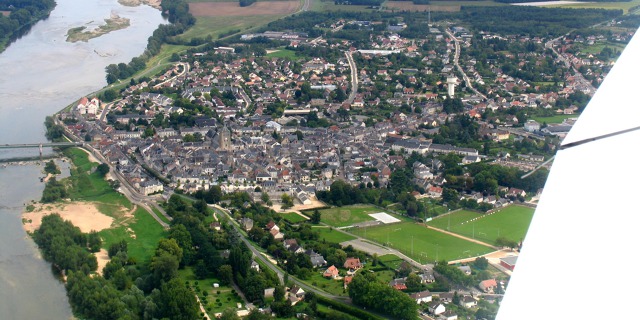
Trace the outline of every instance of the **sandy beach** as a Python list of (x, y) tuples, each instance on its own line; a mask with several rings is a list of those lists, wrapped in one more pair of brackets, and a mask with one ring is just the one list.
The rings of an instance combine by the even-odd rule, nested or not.
[(53, 213), (57, 213), (65, 220), (69, 220), (83, 232), (87, 233), (93, 230), (98, 231), (109, 228), (115, 219), (101, 213), (93, 203), (81, 202), (75, 202), (71, 203), (37, 204), (32, 212), (24, 212), (22, 216), (23, 220), (23, 226), (26, 231), (32, 232), (39, 228), (43, 217)]

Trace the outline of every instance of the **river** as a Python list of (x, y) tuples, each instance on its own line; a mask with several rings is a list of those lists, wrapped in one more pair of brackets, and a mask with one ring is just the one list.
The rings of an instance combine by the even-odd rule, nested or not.
[[(148, 39), (159, 24), (166, 23), (158, 10), (147, 6), (123, 7), (114, 0), (57, 0), (57, 6), (47, 19), (36, 24), (29, 33), (10, 45), (0, 56), (0, 144), (45, 142), (43, 122), (46, 116), (54, 113), (82, 97), (101, 88), (106, 85), (104, 68), (109, 64), (129, 61), (143, 52)], [(54, 278), (48, 263), (42, 260), (35, 245), (22, 228), (20, 215), (26, 203), (39, 199), (44, 186), (38, 179), (42, 174), (42, 165), (0, 166), (0, 319), (70, 319), (72, 315), (63, 285)], [(130, 20), (131, 25), (123, 30), (119, 30), (85, 42), (67, 43), (65, 35), (70, 28), (81, 26), (92, 28), (103, 23), (113, 13)], [(0, 159), (36, 155), (38, 151), (33, 149), (0, 149)]]

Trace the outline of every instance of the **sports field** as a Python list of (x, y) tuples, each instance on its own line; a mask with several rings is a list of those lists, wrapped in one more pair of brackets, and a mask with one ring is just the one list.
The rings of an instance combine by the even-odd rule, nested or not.
[(429, 229), (425, 226), (412, 222), (402, 222), (394, 224), (363, 228), (354, 228), (347, 230), (350, 232), (361, 237), (375, 241), (381, 244), (385, 244), (403, 253), (421, 263), (431, 262), (438, 260), (445, 260), (449, 261), (481, 255), (492, 252), (492, 248), (478, 244), (440, 232)]
[(445, 230), (450, 226), (449, 231), (474, 239), (493, 244), (498, 237), (503, 237), (518, 242), (524, 239), (534, 213), (534, 209), (522, 206), (512, 205), (493, 213), (482, 215), (474, 212), (462, 210), (440, 217), (429, 222), (428, 225)]
[(373, 206), (367, 205), (355, 205), (351, 206), (348, 206), (332, 208), (331, 209), (319, 210), (322, 216), (320, 221), (335, 227), (341, 227), (350, 226), (361, 222), (370, 221), (374, 221), (376, 220), (367, 214), (370, 214), (382, 212), (382, 210)]

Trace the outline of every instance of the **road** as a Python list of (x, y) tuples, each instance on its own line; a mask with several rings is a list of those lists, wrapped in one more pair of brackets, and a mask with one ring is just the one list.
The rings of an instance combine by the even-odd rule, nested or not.
[(353, 103), (353, 102), (358, 91), (358, 73), (356, 64), (354, 60), (353, 59), (352, 54), (350, 51), (346, 51), (345, 54), (346, 57), (351, 71), (351, 91), (347, 100), (349, 103)]
[(467, 87), (477, 95), (481, 96), (485, 101), (488, 100), (486, 96), (473, 87), (470, 78), (466, 74), (459, 64), (460, 48), (460, 44), (458, 39), (447, 29), (445, 31), (450, 38), (454, 41), (455, 48), (454, 61), (454, 65), (459, 72), (463, 75), (463, 79)]
[[(99, 161), (108, 165), (112, 174), (120, 183), (120, 190), (131, 202), (144, 208), (163, 228), (168, 229), (170, 226), (159, 217), (157, 215), (152, 209), (152, 207), (156, 208), (167, 220), (172, 220), (161, 207), (159, 207), (153, 197), (151, 197), (138, 193), (136, 189), (132, 186), (129, 183), (125, 178), (108, 160), (103, 157), (101, 153), (88, 144), (83, 144), (83, 148), (93, 155)], [(67, 127), (59, 123), (56, 123), (62, 125), (65, 129), (65, 133), (67, 137), (76, 142), (82, 141), (79, 137), (75, 136)]]
[[(210, 207), (217, 211), (221, 217), (225, 216), (237, 232), (242, 240), (252, 252), (254, 257), (258, 259), (271, 270), (276, 273), (282, 284), (284, 280), (284, 271), (278, 267), (263, 255), (263, 253), (256, 249), (254, 245), (244, 236), (237, 222), (233, 220), (228, 210), (217, 205), (210, 205)], [(349, 297), (340, 296), (336, 296), (308, 285), (304, 282), (289, 274), (289, 280), (307, 292), (313, 292), (316, 294), (332, 300), (359, 308), (358, 306), (353, 305)], [(383, 315), (376, 313), (375, 314), (384, 318), (388, 318)], [(362, 309), (362, 310), (374, 313), (370, 310)]]

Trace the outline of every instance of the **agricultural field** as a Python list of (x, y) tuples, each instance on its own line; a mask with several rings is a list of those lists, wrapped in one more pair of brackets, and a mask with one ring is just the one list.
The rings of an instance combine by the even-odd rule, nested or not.
[(341, 227), (350, 226), (361, 222), (370, 221), (375, 221), (375, 219), (367, 215), (384, 211), (382, 209), (369, 205), (354, 205), (352, 206), (345, 206), (322, 210), (320, 212), (322, 216), (321, 221), (335, 227)]
[(449, 261), (481, 255), (492, 252), (492, 248), (471, 242), (434, 230), (428, 229), (426, 226), (411, 222), (403, 222), (395, 224), (364, 228), (355, 228), (348, 230), (353, 234), (388, 246), (399, 251), (421, 263), (432, 262), (438, 260), (445, 260)]
[(354, 237), (329, 227), (318, 226), (311, 229), (318, 232), (319, 232), (319, 240), (325, 240), (328, 242), (337, 243), (341, 243), (347, 241), (353, 240), (356, 238)]
[(573, 8), (606, 9), (612, 10), (616, 9), (623, 10), (624, 14), (629, 14), (629, 9), (634, 7), (640, 5), (640, 0), (632, 0), (627, 2), (593, 2), (575, 3), (558, 5), (548, 6), (549, 7)]
[(336, 5), (334, 0), (311, 0), (311, 7), (310, 11), (317, 11), (322, 12), (333, 11), (356, 12), (372, 12), (379, 9), (375, 9), (370, 6), (362, 5)]
[(503, 6), (504, 4), (492, 1), (484, 0), (480, 1), (431, 1), (431, 4), (415, 4), (410, 1), (388, 1), (383, 4), (385, 10), (394, 12), (397, 11), (407, 11), (426, 12), (430, 10), (433, 12), (455, 12), (460, 11), (460, 6)]
[(246, 7), (240, 7), (239, 2), (205, 2), (189, 3), (189, 10), (195, 18), (202, 17), (214, 17), (243, 16), (266, 15), (284, 15), (296, 12), (301, 4), (300, 1), (274, 1), (266, 2), (260, 1)]
[[(487, 214), (479, 216), (474, 212), (462, 210), (455, 213), (452, 217), (450, 231), (461, 235), (488, 243), (493, 244), (498, 237), (503, 237), (518, 242), (524, 239), (535, 209), (527, 207), (512, 205), (491, 214)], [(446, 230), (448, 223), (448, 218), (447, 216), (431, 221), (429, 225)], [(477, 219), (472, 221), (474, 214)], [(469, 218), (466, 222), (462, 220)]]

